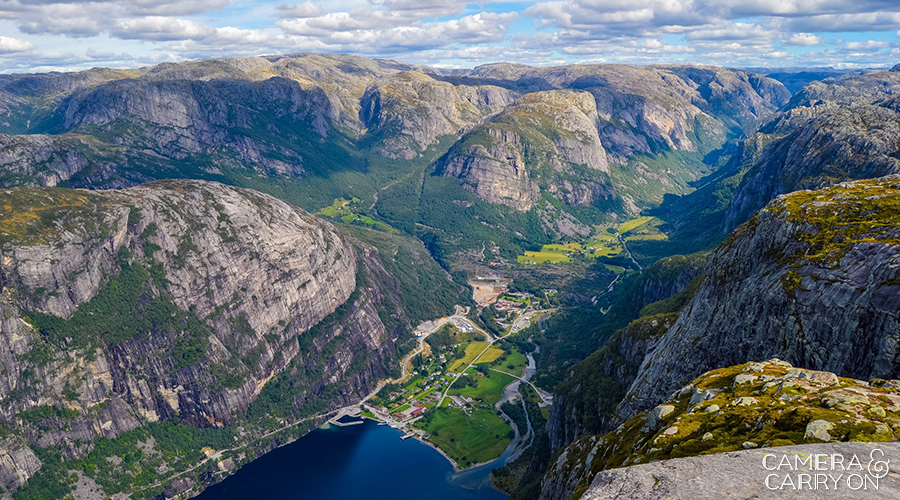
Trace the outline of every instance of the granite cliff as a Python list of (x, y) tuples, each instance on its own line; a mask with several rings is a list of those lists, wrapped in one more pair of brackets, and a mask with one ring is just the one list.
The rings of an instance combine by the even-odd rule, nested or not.
[[(642, 317), (614, 335), (602, 349), (575, 366), (558, 389), (546, 430), (559, 454), (544, 478), (542, 498), (565, 498), (585, 492), (598, 471), (655, 460), (765, 446), (776, 446), (821, 440), (893, 440), (896, 382), (884, 383), (884, 379), (898, 379), (896, 278), (898, 176), (846, 182), (816, 191), (799, 191), (778, 197), (739, 228), (713, 252), (698, 278), (680, 294), (642, 311)], [(722, 396), (726, 399), (707, 412), (703, 402)], [(772, 358), (786, 360), (743, 365), (749, 361)]]
[(546, 427), (551, 449), (555, 453), (581, 436), (606, 433), (612, 430), (616, 408), (633, 382), (646, 354), (652, 350), (660, 336), (665, 333), (675, 320), (680, 309), (688, 302), (703, 280), (702, 272), (706, 263), (706, 254), (696, 254), (688, 256), (672, 256), (660, 260), (645, 270), (602, 318), (612, 325), (615, 317), (636, 318), (606, 338), (601, 338), (602, 348), (567, 369), (564, 378), (554, 389), (554, 400)]
[[(486, 123), (467, 133), (437, 164), (441, 175), (459, 178), (480, 197), (490, 202), (506, 204), (518, 210), (528, 210), (540, 200), (541, 192), (545, 191), (571, 205), (589, 205), (612, 195), (608, 179), (609, 168), (605, 151), (597, 132), (598, 117), (595, 101), (589, 93), (559, 90), (527, 94)], [(576, 174), (577, 167), (583, 169)]]
[(865, 71), (809, 83), (793, 97), (783, 110), (768, 119), (748, 137), (726, 146), (715, 155), (724, 164), (698, 185), (698, 190), (662, 207), (659, 211), (668, 220), (680, 239), (692, 240), (694, 245), (701, 247), (720, 240), (778, 195), (806, 189), (819, 189), (844, 181), (873, 178), (900, 173), (900, 164), (895, 155), (900, 148), (899, 115), (895, 95), (900, 84), (900, 77), (895, 71)]
[[(160, 489), (172, 471), (183, 470), (195, 460), (200, 443), (242, 442), (272, 427), (357, 401), (372, 391), (377, 381), (388, 377), (411, 320), (404, 308), (404, 286), (385, 269), (385, 260), (376, 249), (297, 208), (262, 193), (201, 181), (159, 181), (119, 191), (89, 191), (52, 188), (14, 188), (0, 192), (0, 247), (2, 251), (2, 344), (0, 476), (6, 496), (29, 480), (26, 496), (55, 481), (63, 489), (71, 483), (57, 476), (60, 462), (100, 485), (107, 494), (143, 490), (155, 482)], [(140, 441), (142, 450), (126, 464), (114, 462), (110, 471), (86, 465), (104, 459), (111, 442), (131, 447)], [(185, 441), (183, 450), (168, 442), (174, 433), (201, 433), (200, 442)]]
[(900, 195), (897, 176), (876, 179), (844, 183), (818, 191), (800, 191), (779, 197), (737, 230), (715, 251), (705, 272), (707, 278), (645, 361), (619, 412), (623, 418), (656, 405), (667, 394), (705, 370), (741, 363), (749, 359), (781, 358), (793, 364), (859, 378), (896, 378), (900, 372), (894, 336), (897, 318), (895, 257), (898, 251), (896, 208)]

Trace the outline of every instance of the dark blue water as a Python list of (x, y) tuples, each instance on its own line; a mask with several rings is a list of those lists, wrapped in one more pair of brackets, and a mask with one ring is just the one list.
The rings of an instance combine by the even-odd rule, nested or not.
[(367, 420), (362, 424), (316, 430), (291, 444), (275, 450), (244, 466), (237, 473), (218, 484), (211, 486), (196, 498), (200, 500), (261, 499), (286, 500), (350, 500), (363, 498), (369, 500), (395, 500), (402, 498), (421, 500), (505, 500), (507, 496), (493, 489), (488, 478), (491, 469), (498, 467), (502, 463), (494, 463), (456, 474), (448, 461), (435, 450), (414, 439), (400, 440), (400, 431)]

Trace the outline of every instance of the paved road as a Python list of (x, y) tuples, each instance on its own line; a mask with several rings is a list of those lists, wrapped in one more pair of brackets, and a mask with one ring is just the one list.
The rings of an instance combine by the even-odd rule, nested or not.
[[(455, 382), (470, 368), (475, 365), (478, 359), (496, 342), (512, 334), (512, 327), (507, 335), (500, 337), (495, 337), (487, 332), (479, 328), (466, 318), (462, 317), (460, 318), (470, 325), (476, 330), (484, 334), (489, 340), (488, 344), (483, 351), (473, 358), (473, 361), (460, 371), (457, 372), (458, 374), (442, 393), (439, 400), (441, 403), (446, 396), (447, 398), (447, 393)], [(538, 312), (551, 312), (552, 310), (546, 311), (534, 311), (527, 313), (520, 314), (514, 321), (513, 325), (516, 325), (525, 314), (533, 315)]]

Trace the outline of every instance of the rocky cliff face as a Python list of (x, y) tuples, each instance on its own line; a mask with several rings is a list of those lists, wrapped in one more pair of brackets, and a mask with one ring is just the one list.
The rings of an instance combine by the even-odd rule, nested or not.
[[(781, 360), (774, 359), (715, 370), (704, 374), (671, 395), (669, 399), (648, 413), (635, 416), (607, 435), (582, 438), (566, 449), (548, 471), (541, 495), (542, 499), (596, 498), (611, 494), (605, 482), (611, 478), (611, 469), (662, 460), (759, 448), (846, 441), (889, 442), (895, 440), (900, 428), (898, 381), (873, 380), (869, 382), (839, 377), (834, 373), (796, 368)], [(706, 483), (701, 496), (707, 496), (718, 486)], [(694, 485), (682, 478), (678, 489), (682, 491)]]
[(461, 130), (479, 123), (486, 117), (503, 109), (513, 101), (516, 95), (506, 89), (489, 85), (476, 86), (456, 85), (435, 79), (421, 72), (416, 71), (400, 73), (375, 82), (368, 88), (360, 101), (360, 120), (368, 129), (369, 139), (381, 143), (375, 147), (385, 157), (410, 159), (419, 155), (438, 138), (457, 133)]
[(737, 189), (726, 214), (725, 226), (731, 228), (747, 220), (753, 212), (778, 195), (804, 189), (820, 189), (840, 181), (879, 177), (900, 172), (900, 160), (894, 157), (900, 149), (900, 114), (894, 109), (897, 105), (894, 100), (886, 100), (876, 104), (857, 104), (844, 106), (828, 103), (791, 109), (759, 130), (760, 139), (767, 143)]
[(895, 335), (897, 327), (896, 258), (898, 251), (896, 208), (900, 195), (897, 176), (882, 179), (844, 183), (819, 191), (802, 191), (779, 197), (740, 228), (716, 250), (707, 269), (708, 278), (644, 362), (619, 412), (623, 419), (653, 407), (674, 390), (705, 370), (776, 356), (795, 364), (857, 378), (896, 378), (900, 372)]
[[(707, 151), (724, 141), (729, 130), (746, 126), (781, 106), (789, 97), (782, 85), (757, 75), (714, 68), (686, 67), (572, 66), (549, 68), (489, 66), (447, 77), (434, 69), (344, 55), (297, 54), (286, 56), (201, 60), (125, 71), (94, 70), (66, 75), (13, 75), (0, 79), (1, 132), (10, 134), (67, 133), (93, 137), (82, 149), (89, 165), (67, 164), (78, 171), (34, 176), (26, 180), (32, 184), (68, 181), (70, 186), (97, 188), (122, 187), (157, 178), (185, 177), (235, 181), (248, 175), (289, 176), (325, 175), (337, 169), (365, 168), (366, 162), (359, 154), (373, 150), (386, 157), (410, 159), (421, 155), (439, 137), (462, 135), (508, 107), (507, 119), (518, 113), (561, 120), (560, 124), (532, 120), (531, 126), (551, 140), (536, 158), (520, 158), (528, 163), (546, 161), (567, 175), (550, 185), (551, 195), (569, 204), (584, 205), (611, 197), (607, 183), (568, 169), (566, 161), (605, 173), (608, 153), (617, 164), (626, 164), (633, 155), (671, 150)], [(486, 197), (524, 208), (534, 203), (535, 190), (528, 180), (516, 175), (504, 177), (510, 184), (483, 190)], [(672, 162), (673, 171), (653, 172), (661, 178), (662, 192), (671, 192), (699, 174)], [(487, 177), (501, 178), (495, 166), (480, 161), (479, 151), (462, 151), (475, 165), (453, 167), (471, 170), (488, 169)], [(487, 156), (508, 162), (518, 154), (500, 147)], [(33, 146), (37, 158), (47, 146), (39, 142), (18, 145), (22, 156)], [(645, 163), (642, 172), (625, 174), (624, 185), (648, 173)], [(515, 98), (530, 93), (535, 94), (509, 108)], [(485, 136), (498, 129), (494, 126), (480, 130)], [(577, 98), (566, 94), (573, 91), (586, 94)]]
[[(456, 177), (482, 198), (493, 203), (503, 203), (519, 210), (529, 210), (540, 198), (542, 189), (573, 205), (590, 205), (599, 199), (611, 197), (611, 190), (602, 174), (609, 172), (606, 154), (597, 132), (598, 117), (595, 102), (588, 93), (568, 91), (549, 91), (525, 95), (489, 122), (470, 131), (437, 163), (440, 175)], [(587, 175), (576, 175), (575, 165), (588, 169)]]
[[(220, 426), (245, 421), (245, 410), (256, 401), (256, 414), (282, 417), (319, 411), (361, 398), (386, 376), (404, 314), (396, 297), (397, 282), (384, 270), (377, 250), (337, 232), (334, 227), (290, 205), (263, 194), (199, 181), (161, 181), (121, 191), (92, 192), (49, 188), (17, 188), (0, 192), (0, 247), (2, 251), (2, 335), (0, 412), (4, 441), (0, 471), (7, 493), (24, 483), (40, 462), (25, 445), (47, 449), (61, 446), (67, 458), (76, 459), (92, 452), (95, 437), (113, 438), (140, 426), (177, 417), (180, 422), (200, 426)], [(273, 391), (280, 396), (278, 405), (258, 397)], [(387, 328), (381, 318), (394, 318)], [(279, 389), (268, 385), (278, 379)]]
[(0, 124), (0, 132), (19, 134), (50, 133), (67, 146), (80, 139), (84, 142), (77, 148), (90, 160), (85, 164), (68, 162), (66, 172), (45, 173), (40, 158), (47, 148), (47, 139), (33, 141), (4, 138), (6, 142), (17, 141), (18, 157), (32, 160), (25, 170), (39, 170), (37, 174), (4, 186), (66, 181), (71, 187), (120, 188), (159, 178), (182, 177), (220, 180), (249, 175), (296, 177), (321, 173), (331, 160), (343, 158), (335, 154), (360, 135), (365, 127), (359, 120), (360, 100), (371, 81), (414, 68), (403, 64), (342, 55), (302, 55), (217, 59), (155, 66), (131, 71), (95, 70), (65, 75), (12, 75), (0, 80), (0, 115), (9, 118)]
[(699, 247), (722, 238), (778, 195), (805, 189), (819, 189), (844, 181), (879, 177), (900, 172), (900, 163), (896, 158), (900, 145), (898, 105), (894, 96), (900, 87), (900, 77), (895, 73), (883, 71), (868, 71), (810, 83), (794, 96), (783, 111), (771, 118), (747, 138), (719, 152), (729, 160), (696, 191), (665, 208), (666, 218), (683, 238), (696, 240)]
[(674, 321), (676, 315), (671, 313), (638, 319), (614, 334), (602, 348), (571, 368), (565, 380), (554, 389), (554, 398), (546, 428), (552, 452), (556, 452), (585, 435), (601, 434), (610, 430), (610, 424), (614, 417), (614, 410), (635, 378), (638, 369), (645, 356)]
[[(490, 82), (532, 92), (486, 123), (469, 131), (436, 165), (440, 174), (456, 177), (485, 200), (525, 210), (535, 207), (552, 211), (551, 207), (537, 203), (545, 195), (572, 206), (597, 206), (606, 211), (637, 212), (641, 207), (661, 201), (664, 194), (689, 192), (688, 183), (702, 176), (700, 154), (719, 147), (728, 137), (766, 117), (788, 101), (790, 94), (776, 81), (748, 73), (701, 67), (570, 66), (540, 69), (511, 65), (491, 65), (474, 69), (469, 77), (454, 80), (463, 83)], [(675, 151), (695, 154), (696, 160), (652, 162), (644, 156)]]
[[(806, 476), (793, 475), (783, 466), (783, 471), (772, 478), (773, 471), (760, 467), (767, 454), (772, 454), (779, 459), (786, 456), (791, 463), (804, 460), (813, 455), (819, 455), (848, 457), (848, 462), (855, 454), (863, 465), (880, 456), (876, 449), (888, 456), (895, 456), (900, 450), (898, 443), (847, 443), (809, 444), (769, 448), (762, 450), (745, 450), (694, 457), (674, 459), (604, 471), (597, 475), (589, 488), (581, 498), (585, 500), (612, 500), (623, 498), (642, 500), (665, 498), (732, 498), (736, 500), (746, 500), (762, 498), (789, 498), (795, 494), (791, 486)], [(825, 500), (839, 495), (845, 499), (864, 500), (872, 497), (871, 485), (869, 491), (857, 489), (858, 480), (868, 475), (866, 470), (853, 466), (851, 483), (847, 483), (848, 474), (839, 472), (832, 475), (838, 480), (830, 482), (831, 490), (823, 489), (808, 491), (807, 498)], [(900, 481), (889, 475), (878, 479), (878, 495), (887, 497), (900, 495)], [(781, 482), (790, 480), (780, 491)], [(867, 476), (870, 486), (873, 477)]]
[(707, 142), (723, 141), (726, 128), (748, 126), (787, 103), (790, 93), (777, 81), (747, 72), (708, 67), (676, 66), (579, 65), (544, 68), (499, 64), (476, 67), (472, 74), (482, 77), (519, 81), (521, 85), (539, 90), (562, 88), (584, 90), (594, 95), (599, 115), (603, 122), (600, 128), (600, 138), (608, 150), (619, 160), (636, 153), (655, 152), (660, 145), (677, 150), (692, 151), (708, 148)]

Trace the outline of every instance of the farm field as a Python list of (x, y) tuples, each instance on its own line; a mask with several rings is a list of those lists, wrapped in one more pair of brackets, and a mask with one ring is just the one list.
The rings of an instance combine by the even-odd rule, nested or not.
[(625, 241), (664, 241), (668, 239), (667, 235), (660, 233), (654, 234), (648, 234), (630, 235), (625, 237)]
[(512, 376), (492, 370), (485, 371), (482, 376), (476, 376), (477, 370), (473, 367), (467, 374), (471, 378), (477, 381), (477, 386), (469, 386), (459, 389), (451, 389), (448, 394), (466, 396), (487, 405), (492, 406), (501, 400), (505, 386), (516, 380)]
[(449, 369), (451, 372), (461, 367), (465, 366), (474, 361), (476, 356), (480, 353), (488, 346), (488, 342), (475, 342), (468, 344), (465, 348), (465, 357), (455, 360)]
[(336, 198), (331, 206), (323, 208), (317, 212), (320, 215), (333, 219), (339, 219), (342, 223), (362, 225), (381, 231), (393, 233), (399, 233), (396, 229), (385, 223), (374, 219), (366, 215), (356, 213), (356, 208), (361, 199), (355, 197), (350, 200), (343, 198)]
[(540, 264), (548, 262), (554, 263), (567, 262), (572, 262), (572, 259), (564, 254), (556, 252), (546, 252), (542, 251), (538, 252), (530, 251), (525, 251), (524, 254), (517, 257), (517, 261), (520, 263), (531, 264)]
[(494, 361), (499, 358), (504, 354), (503, 350), (495, 347), (491, 347), (475, 361), (478, 363), (489, 363)]
[(415, 425), (430, 434), (429, 440), (462, 466), (489, 461), (499, 456), (510, 442), (512, 430), (510, 426), (490, 409), (478, 408), (467, 410), (450, 407), (437, 412), (430, 412)]
[(623, 249), (616, 236), (610, 233), (605, 228), (597, 226), (598, 234), (589, 239), (584, 243), (585, 255), (591, 257), (612, 257), (621, 254)]
[[(595, 234), (581, 243), (573, 242), (562, 244), (549, 244), (543, 245), (540, 251), (525, 251), (523, 255), (517, 256), (517, 261), (521, 264), (565, 263), (573, 262), (573, 256), (582, 256), (589, 260), (600, 258), (614, 258), (620, 256), (625, 251), (620, 236), (626, 241), (664, 241), (669, 238), (658, 229), (663, 221), (655, 217), (649, 216), (643, 216), (625, 222), (617, 226), (594, 226)], [(617, 270), (621, 266), (613, 266), (617, 274), (623, 272)]]
[(631, 220), (624, 223), (619, 226), (618, 231), (620, 234), (624, 234), (652, 221), (655, 217), (648, 216), (644, 216), (636, 219)]
[(625, 268), (621, 266), (606, 264), (604, 264), (604, 267), (608, 270), (617, 274), (621, 274), (621, 273), (625, 272)]
[(498, 369), (510, 373), (517, 376), (522, 376), (524, 370), (527, 365), (527, 360), (525, 356), (516, 350), (513, 350), (511, 354), (508, 355), (506, 360), (502, 362), (502, 365), (496, 367)]

